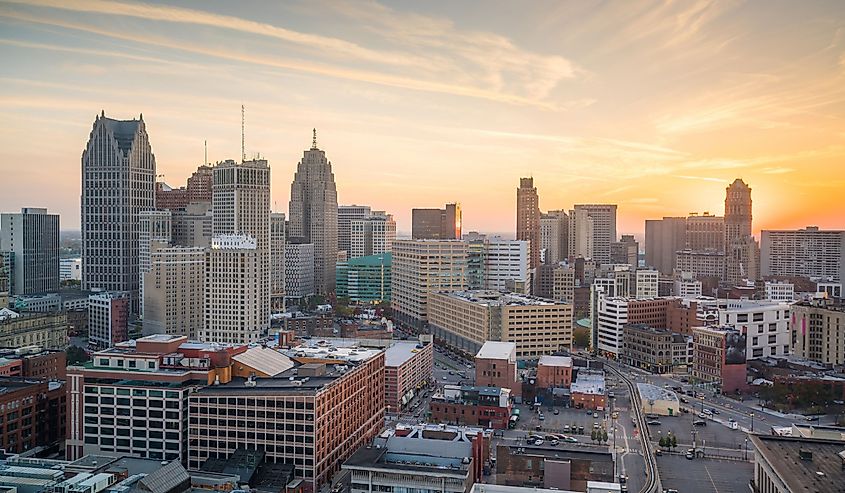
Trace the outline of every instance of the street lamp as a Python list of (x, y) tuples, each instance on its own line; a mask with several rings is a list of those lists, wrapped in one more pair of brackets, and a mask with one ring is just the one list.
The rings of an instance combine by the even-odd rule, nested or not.
[(751, 421), (751, 431), (753, 434), (754, 430), (754, 413), (752, 412), (750, 413)]
[(748, 440), (747, 436), (744, 440), (744, 445), (745, 449), (744, 454), (744, 460), (748, 461), (747, 460), (748, 444)]

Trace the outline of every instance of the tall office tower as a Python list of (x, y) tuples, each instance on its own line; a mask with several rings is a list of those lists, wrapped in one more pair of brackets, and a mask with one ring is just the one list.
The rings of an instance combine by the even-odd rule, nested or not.
[(100, 292), (88, 296), (88, 321), (89, 343), (99, 349), (111, 348), (117, 343), (128, 340), (128, 326), (130, 298), (127, 292)]
[(143, 319), (145, 300), (144, 285), (146, 273), (150, 270), (150, 253), (154, 245), (167, 246), (171, 244), (171, 212), (168, 210), (149, 210), (140, 212), (139, 219), (139, 296), (141, 302), (139, 308), (139, 314)]
[(682, 217), (664, 217), (659, 220), (645, 220), (645, 264), (658, 270), (662, 275), (672, 275), (676, 263), (675, 252), (685, 248), (686, 218)]
[[(259, 249), (257, 240), (247, 235), (218, 235), (213, 238), (206, 262), (205, 301), (205, 323), (199, 339), (205, 342), (244, 344), (257, 342), (269, 328), (269, 284), (262, 281), (266, 271), (264, 264), (267, 254)], [(269, 219), (269, 211), (264, 214)]]
[(593, 229), (592, 248), (593, 248), (592, 257), (595, 261), (603, 264), (610, 263), (610, 244), (617, 239), (616, 224), (617, 206), (612, 204), (577, 204), (573, 207), (575, 211), (585, 211), (592, 220)]
[(270, 238), (271, 272), (270, 276), (271, 284), (271, 308), (274, 310), (281, 310), (284, 308), (285, 286), (285, 242), (286, 238), (285, 217), (285, 213), (270, 213)]
[(172, 244), (179, 246), (210, 248), (213, 224), (212, 201), (190, 202), (184, 209), (177, 209), (171, 210), (171, 220)]
[(541, 237), (540, 226), (541, 213), (540, 213), (538, 192), (533, 183), (533, 177), (527, 178), (520, 178), (520, 185), (517, 189), (516, 228), (516, 240), (529, 241), (530, 263), (529, 267), (533, 269), (540, 263), (540, 241)]
[(707, 211), (700, 215), (693, 213), (686, 218), (685, 245), (684, 247), (692, 250), (711, 250), (719, 252), (725, 252), (725, 218), (720, 216), (714, 216)]
[[(214, 168), (212, 229), (214, 237), (226, 235), (229, 240), (218, 242), (216, 247), (212, 237), (211, 267), (228, 268), (227, 262), (242, 259), (251, 262), (255, 256), (257, 272), (236, 279), (240, 282), (250, 282), (249, 286), (233, 286), (232, 289), (243, 290), (252, 298), (244, 306), (250, 305), (250, 310), (244, 311), (240, 329), (237, 323), (224, 324), (207, 333), (212, 337), (225, 336), (226, 340), (216, 339), (204, 339), (208, 341), (227, 342), (252, 342), (255, 337), (268, 327), (270, 314), (270, 169), (266, 160), (258, 159), (237, 163), (232, 160), (217, 163)], [(215, 295), (212, 299), (206, 298), (206, 312), (216, 325), (217, 313), (223, 306), (214, 304), (218, 301), (229, 303), (224, 297), (219, 298)], [(237, 246), (238, 241), (231, 241), (233, 236), (249, 236), (255, 247)], [(244, 330), (245, 334), (234, 334), (237, 330)], [(239, 291), (230, 294), (244, 294)]]
[(412, 239), (441, 239), (445, 240), (458, 239), (462, 239), (461, 230), (461, 209), (459, 204), (455, 203), (451, 204), (446, 204), (444, 209), (416, 208), (412, 210)]
[(315, 130), (311, 149), (305, 151), (302, 159), (299, 163), (291, 187), (291, 196), (289, 206), (289, 236), (303, 238), (308, 243), (313, 243), (315, 252), (315, 286), (318, 294), (326, 295), (334, 292), (335, 275), (338, 247), (338, 208), (336, 187), (330, 161), (326, 157), (325, 152), (317, 147)]
[(14, 254), (10, 252), (0, 251), (0, 308), (7, 307), (9, 295), (12, 288), (11, 283), (12, 275), (12, 267)]
[(14, 255), (11, 267), (12, 284), (15, 290), (9, 294), (29, 294), (55, 292), (59, 290), (59, 214), (47, 214), (47, 208), (23, 208), (20, 213), (3, 213), (0, 217), (0, 251), (10, 252)]
[(762, 277), (773, 276), (799, 276), (841, 282), (845, 281), (845, 230), (821, 230), (817, 227), (810, 226), (799, 230), (764, 230), (761, 234), (761, 273)]
[(422, 329), (428, 320), (427, 304), (429, 293), (462, 290), (467, 288), (468, 243), (464, 241), (444, 240), (418, 240), (398, 240), (393, 244), (391, 282), (391, 304), (395, 319), (401, 323)]
[(149, 267), (146, 271), (143, 284), (144, 288), (143, 334), (163, 334), (187, 336), (191, 340), (196, 340), (204, 328), (205, 318), (204, 304), (205, 286), (206, 249), (198, 247), (172, 247), (162, 243), (154, 243), (149, 254)]
[[(340, 205), (338, 208), (338, 217), (337, 221), (338, 227), (338, 250), (343, 250), (347, 252), (351, 252), (351, 222), (354, 220), (361, 220), (370, 216), (372, 212), (370, 206), (348, 205)], [(349, 254), (350, 259), (353, 256)]]
[(369, 217), (352, 220), (350, 226), (350, 249), (347, 254), (349, 259), (365, 256), (376, 255), (392, 251), (392, 243), (396, 238), (396, 225), (393, 216), (382, 211), (375, 211)]
[(576, 258), (581, 257), (585, 259), (592, 259), (594, 255), (594, 223), (593, 219), (586, 210), (581, 209), (569, 210), (568, 254), (568, 257)]
[(611, 263), (616, 264), (628, 264), (635, 268), (638, 266), (639, 246), (633, 235), (622, 235), (620, 241), (611, 243)]
[(88, 291), (97, 288), (110, 291), (125, 291), (129, 293), (131, 313), (137, 313), (139, 309), (139, 244), (140, 212), (155, 209), (155, 187), (156, 165), (142, 116), (137, 120), (116, 120), (105, 117), (103, 112), (95, 121), (86, 147), (81, 157), (82, 171), (81, 220), (83, 271), (82, 288)]
[(554, 265), (566, 259), (568, 254), (569, 218), (565, 211), (561, 210), (557, 210), (541, 215), (540, 222), (540, 248), (543, 252), (543, 263)]
[(759, 254), (756, 242), (752, 236), (752, 208), (751, 189), (739, 178), (726, 188), (725, 213), (724, 217), (725, 227), (725, 247), (726, 267), (725, 280), (730, 283), (736, 283), (745, 279), (756, 280), (758, 276), (758, 265)]
[(316, 293), (314, 280), (315, 262), (315, 253), (314, 244), (305, 242), (303, 238), (289, 238), (286, 241), (284, 256), (285, 279), (285, 295), (289, 298), (300, 298), (310, 296)]

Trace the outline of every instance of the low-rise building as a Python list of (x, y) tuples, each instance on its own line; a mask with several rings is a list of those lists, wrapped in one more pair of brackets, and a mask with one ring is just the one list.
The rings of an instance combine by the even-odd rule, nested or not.
[(790, 303), (779, 302), (748, 300), (736, 300), (728, 299), (719, 311), (719, 326), (732, 327), (747, 336), (746, 359), (752, 359), (773, 356), (785, 356), (791, 354), (791, 340), (789, 328), (789, 321)]
[(72, 280), (81, 281), (82, 277), (82, 260), (80, 256), (75, 258), (68, 258), (60, 259), (59, 264), (59, 281), (67, 281)]
[(723, 393), (730, 393), (745, 390), (747, 386), (746, 353), (746, 335), (731, 328), (709, 327), (697, 327), (693, 329), (694, 347), (692, 374), (693, 380), (697, 383), (713, 384), (720, 387)]
[(378, 435), (384, 423), (385, 404), (384, 385), (385, 373), (384, 350), (356, 347), (340, 347), (315, 343), (307, 346), (298, 346), (285, 352), (297, 365), (269, 378), (237, 378), (226, 384), (208, 386), (190, 395), (191, 416), (189, 426), (189, 469), (197, 469), (209, 458), (226, 459), (240, 447), (258, 448), (265, 451), (267, 462), (293, 465), (295, 478), (302, 480), (309, 491), (316, 491), (328, 483), (341, 466), (355, 451)]
[(397, 412), (404, 408), (420, 390), (433, 381), (433, 346), (429, 335), (427, 341), (397, 341), (387, 348), (385, 352), (385, 398), (387, 410)]
[(58, 444), (65, 436), (66, 416), (65, 412), (66, 400), (64, 383), (21, 379), (12, 377), (0, 377), (0, 409), (5, 410), (3, 424), (0, 428), (0, 446), (6, 453), (21, 453), (40, 446), (49, 446)]
[(605, 409), (606, 405), (606, 390), (605, 379), (603, 371), (598, 371), (582, 369), (577, 372), (575, 381), (570, 386), (572, 405), (578, 408), (601, 410)]
[(68, 346), (67, 325), (67, 315), (60, 313), (21, 313), (5, 308), (0, 308), (0, 347), (21, 347), (37, 345), (46, 349), (59, 349), (63, 350)]
[(392, 254), (388, 252), (380, 254), (356, 257), (336, 264), (336, 294), (338, 298), (349, 298), (350, 301), (358, 303), (381, 303), (390, 301), (391, 272)]
[(676, 416), (680, 414), (680, 402), (678, 396), (674, 391), (658, 386), (640, 382), (637, 387), (641, 400), (642, 410), (645, 414), (663, 416)]
[(120, 342), (128, 340), (128, 327), (130, 298), (128, 292), (102, 292), (89, 295), (88, 321), (89, 333), (89, 344), (101, 349), (109, 348)]
[(561, 446), (528, 446), (499, 444), (496, 449), (496, 479), (499, 484), (515, 486), (553, 488), (557, 490), (586, 492), (588, 481), (615, 482), (613, 455), (605, 450), (590, 449)]
[(515, 342), (518, 359), (536, 359), (545, 354), (551, 354), (563, 349), (570, 350), (572, 346), (572, 332), (573, 314), (572, 305), (520, 294), (495, 291), (474, 290), (466, 291), (432, 293), (428, 300), (430, 328), (434, 336), (454, 348), (476, 354), (486, 341)]
[(687, 337), (681, 334), (674, 333), (666, 329), (655, 328), (645, 324), (628, 324), (623, 329), (623, 347), (621, 360), (627, 364), (653, 373), (662, 374), (671, 372), (677, 366), (688, 364), (688, 348)]
[(510, 390), (496, 387), (486, 387), (445, 385), (442, 394), (436, 394), (431, 398), (430, 409), (431, 415), (433, 420), (444, 423), (477, 426), (495, 429), (507, 429), (511, 413)]
[(536, 383), (537, 387), (542, 389), (561, 388), (570, 388), (572, 381), (572, 376), (573, 362), (571, 357), (563, 356), (556, 356), (544, 355), (539, 359), (537, 369), (537, 378)]
[(398, 428), (394, 431), (390, 430), (357, 451), (342, 465), (343, 470), (350, 472), (350, 492), (355, 493), (387, 492), (406, 493), (410, 487), (420, 491), (436, 491), (444, 493), (467, 493), (475, 482), (481, 478), (483, 462), (489, 442), (489, 435), (478, 429), (443, 427), (439, 426), (433, 427)]
[(50, 381), (55, 380), (66, 380), (66, 362), (67, 358), (65, 350), (52, 350), (44, 349), (39, 346), (26, 346), (19, 348), (0, 348), (0, 375)]
[(809, 491), (816, 493), (828, 493), (841, 492), (845, 479), (845, 440), (830, 440), (782, 436), (760, 435), (748, 435), (755, 451), (754, 475), (750, 484), (754, 492), (801, 493)]
[(517, 375), (517, 367), (516, 344), (511, 342), (486, 341), (474, 358), (475, 366), (475, 384), (479, 386), (500, 387), (510, 389), (512, 396), (516, 399), (520, 399), (522, 394), (522, 384)]

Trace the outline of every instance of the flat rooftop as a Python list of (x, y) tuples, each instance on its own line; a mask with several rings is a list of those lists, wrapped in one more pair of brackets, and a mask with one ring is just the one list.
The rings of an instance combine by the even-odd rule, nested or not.
[(476, 358), (485, 359), (509, 359), (513, 354), (515, 357), (516, 343), (511, 342), (486, 341), (475, 356)]
[(385, 354), (385, 366), (392, 367), (396, 367), (400, 366), (411, 359), (415, 355), (425, 348), (424, 344), (414, 341), (399, 341), (386, 349)]
[(678, 396), (674, 391), (661, 387), (645, 383), (637, 383), (638, 390), (642, 399), (658, 401), (657, 400), (678, 402)]
[(573, 364), (572, 358), (567, 356), (560, 356), (542, 355), (539, 360), (538, 366), (567, 367), (571, 368)]
[(579, 370), (575, 381), (571, 384), (570, 389), (571, 393), (594, 394), (604, 394), (606, 387), (604, 374), (600, 372), (585, 370)]
[(319, 340), (315, 341), (312, 339), (308, 343), (283, 351), (287, 356), (293, 358), (304, 358), (330, 360), (338, 360), (356, 364), (366, 361), (379, 354), (383, 350), (378, 348), (373, 348), (357, 345), (342, 346), (333, 344), (326, 340)]
[(465, 291), (459, 291), (440, 293), (450, 297), (484, 306), (543, 306), (564, 305), (563, 301), (559, 303), (548, 299), (516, 293), (504, 292), (489, 290), (467, 290)]
[[(772, 468), (792, 493), (827, 493), (842, 492), (845, 484), (845, 469), (842, 464), (845, 460), (845, 441), (835, 440), (824, 440), (766, 435), (752, 435), (751, 439), (762, 458), (772, 466)], [(803, 453), (806, 458), (801, 458)]]
[(371, 447), (363, 447), (354, 453), (344, 464), (345, 466), (385, 469), (383, 470), (426, 472), (434, 473), (438, 475), (453, 475), (463, 478), (468, 475), (471, 463), (472, 451), (471, 443), (436, 439), (391, 436), (387, 438), (377, 438)]

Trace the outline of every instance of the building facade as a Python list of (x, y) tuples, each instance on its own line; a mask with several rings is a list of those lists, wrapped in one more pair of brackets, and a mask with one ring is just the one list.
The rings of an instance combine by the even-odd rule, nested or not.
[(57, 349), (64, 350), (68, 344), (68, 316), (64, 313), (18, 313), (8, 309), (0, 308), (0, 347), (12, 347), (17, 348), (36, 345), (46, 349)]
[(636, 299), (646, 299), (658, 297), (659, 271), (655, 270), (643, 269), (638, 269), (635, 274), (636, 292)]
[[(362, 220), (371, 216), (372, 211), (370, 206), (360, 205), (340, 205), (337, 212), (338, 234), (338, 250), (351, 252), (351, 223), (355, 220)], [(350, 258), (352, 257), (350, 252)]]
[(592, 219), (592, 239), (593, 253), (592, 258), (599, 263), (611, 263), (610, 246), (617, 239), (616, 220), (617, 206), (610, 204), (577, 204), (573, 207), (575, 211), (585, 211), (588, 216)]
[(569, 218), (565, 210), (557, 210), (542, 214), (540, 218), (540, 250), (543, 263), (550, 265), (556, 265), (567, 258), (568, 254)]
[(462, 217), (460, 204), (454, 203), (450, 204), (446, 204), (444, 209), (420, 208), (416, 208), (412, 209), (412, 239), (459, 240), (462, 238), (462, 229), (461, 225)]
[(140, 303), (138, 313), (142, 319), (144, 315), (144, 283), (145, 277), (151, 266), (151, 250), (155, 247), (164, 247), (170, 245), (172, 240), (171, 212), (167, 210), (156, 209), (152, 210), (141, 211), (139, 215), (139, 299)]
[(653, 373), (662, 374), (671, 372), (677, 366), (687, 364), (687, 338), (680, 334), (674, 333), (666, 329), (655, 328), (644, 324), (628, 324), (623, 329), (623, 347), (620, 359), (627, 364)]
[(18, 378), (0, 377), (0, 387), (4, 388), (0, 396), (0, 409), (4, 410), (4, 425), (0, 430), (0, 447), (8, 454), (23, 453), (40, 446), (49, 447), (58, 444), (64, 438), (66, 423), (66, 395), (63, 383), (55, 382), (23, 380)]
[(535, 268), (539, 263), (540, 259), (541, 237), (540, 226), (541, 214), (539, 204), (539, 197), (536, 186), (534, 188), (533, 177), (527, 178), (520, 178), (520, 185), (517, 189), (516, 226), (516, 239), (526, 241), (529, 247), (529, 255), (530, 261), (529, 268)]
[(777, 356), (788, 356), (791, 352), (791, 339), (789, 323), (790, 317), (790, 304), (766, 301), (744, 300), (735, 300), (729, 299), (723, 308), (719, 309), (719, 325), (731, 327), (747, 336), (746, 359), (753, 359)]
[(517, 366), (517, 351), (516, 344), (511, 342), (486, 341), (476, 355), (474, 359), (475, 367), (475, 384), (479, 386), (509, 388), (512, 396), (518, 400), (522, 394), (522, 382), (518, 379)]
[(397, 341), (385, 350), (385, 402), (387, 411), (397, 413), (407, 409), (407, 406), (416, 395), (433, 381), (433, 342), (429, 341)]
[(468, 243), (463, 241), (423, 240), (397, 240), (393, 247), (391, 274), (391, 304), (395, 317), (399, 322), (421, 329), (429, 318), (428, 301), (431, 293), (444, 292), (467, 289)]
[(710, 250), (720, 252), (725, 252), (725, 218), (721, 216), (716, 216), (707, 212), (700, 214), (691, 214), (686, 218), (685, 243), (681, 249), (702, 250)]
[(759, 248), (752, 235), (752, 208), (751, 189), (741, 179), (737, 179), (726, 189), (725, 212), (725, 254), (726, 262), (724, 279), (730, 283), (738, 283), (744, 279), (755, 280), (759, 277)]
[(370, 216), (360, 219), (353, 219), (350, 223), (350, 247), (347, 257), (351, 259), (364, 256), (376, 255), (392, 251), (392, 245), (396, 238), (396, 224), (393, 216), (382, 211), (375, 211)]
[(120, 342), (128, 340), (129, 305), (130, 301), (129, 294), (125, 292), (101, 292), (90, 295), (88, 299), (88, 313), (89, 343), (95, 347), (101, 349), (109, 348)]
[(48, 214), (46, 208), (23, 208), (20, 213), (3, 213), (0, 217), (0, 251), (12, 252), (11, 275), (15, 278), (10, 284), (15, 288), (10, 294), (32, 294), (58, 291), (59, 285), (59, 214)]
[(713, 384), (719, 386), (722, 393), (731, 393), (747, 389), (746, 360), (746, 346), (745, 335), (731, 328), (707, 327), (694, 327), (693, 332), (693, 349), (692, 378), (695, 383)]
[(697, 251), (685, 249), (676, 252), (676, 263), (675, 270), (680, 273), (686, 273), (697, 279), (711, 277), (723, 279), (726, 266), (726, 261), (724, 253), (711, 250)]
[(809, 226), (804, 229), (796, 230), (763, 230), (761, 234), (761, 276), (797, 276), (841, 282), (845, 280), (845, 230), (821, 230), (817, 227)]
[(142, 116), (137, 120), (116, 120), (105, 117), (104, 112), (96, 118), (81, 160), (82, 168), (81, 222), (83, 271), (82, 288), (86, 290), (97, 289), (128, 292), (132, 313), (138, 313), (140, 305), (139, 286), (139, 252), (140, 212), (155, 209), (155, 187), (156, 165)]
[(522, 240), (506, 240), (498, 238), (490, 238), (483, 242), (484, 254), (484, 288), (494, 290), (514, 290), (513, 285), (522, 287), (521, 292), (527, 294), (530, 284), (529, 268), (530, 264), (530, 242)]
[(284, 213), (273, 212), (270, 216), (270, 253), (271, 257), (270, 266), (270, 282), (271, 310), (278, 311), (284, 307), (285, 287), (285, 250), (286, 236), (285, 217)]
[(314, 270), (314, 261), (315, 255), (313, 243), (307, 243), (300, 238), (295, 239), (289, 238), (285, 250), (285, 292), (287, 297), (292, 298), (298, 298), (310, 296), (316, 293)]
[(382, 254), (358, 257), (342, 262), (338, 262), (336, 269), (336, 293), (338, 297), (347, 297), (350, 301), (358, 303), (376, 303), (389, 302), (391, 298), (391, 285), (392, 253), (383, 253)]
[(670, 275), (675, 267), (675, 252), (685, 248), (686, 217), (663, 217), (661, 220), (645, 220), (645, 265), (655, 268), (663, 275)]
[(797, 356), (824, 364), (837, 365), (845, 365), (845, 304), (840, 300), (819, 298), (806, 302), (800, 302), (792, 305), (790, 320), (793, 353)]
[(71, 281), (69, 280), (81, 281), (82, 275), (82, 259), (78, 257), (76, 258), (70, 258), (60, 259), (59, 264), (59, 280), (62, 281)]
[(198, 247), (174, 247), (154, 245), (149, 255), (149, 265), (144, 280), (144, 309), (143, 330), (144, 334), (160, 334), (183, 335), (195, 340), (199, 338), (205, 326), (205, 312), (206, 250)]
[(507, 429), (511, 413), (510, 390), (496, 387), (444, 385), (443, 394), (436, 394), (432, 396), (430, 406), (431, 418), (437, 422), (456, 425), (480, 426), (491, 429)]

